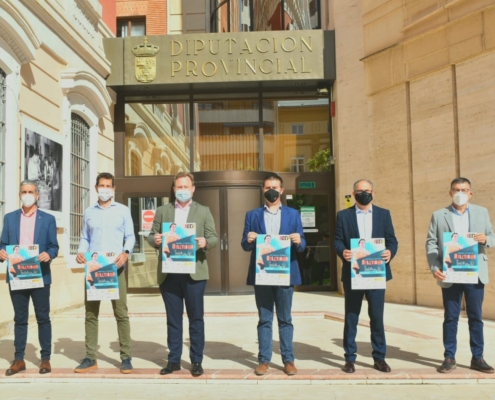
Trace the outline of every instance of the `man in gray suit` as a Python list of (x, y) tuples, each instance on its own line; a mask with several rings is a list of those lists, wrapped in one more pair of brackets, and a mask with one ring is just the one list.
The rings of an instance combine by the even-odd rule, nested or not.
[(180, 363), (182, 352), (183, 318), (183, 309), (185, 304), (189, 322), (190, 348), (190, 356), (192, 367), (192, 374), (198, 376), (203, 374), (202, 362), (205, 343), (204, 324), (204, 295), (207, 279), (209, 278), (206, 252), (218, 244), (218, 240), (212, 215), (208, 207), (203, 206), (193, 201), (192, 197), (195, 189), (193, 174), (182, 172), (174, 177), (174, 190), (176, 201), (157, 208), (152, 229), (148, 237), (148, 243), (157, 249), (162, 249), (162, 222), (173, 222), (177, 224), (196, 223), (196, 270), (195, 274), (169, 273), (162, 273), (162, 266), (161, 255), (158, 260), (157, 273), (157, 280), (165, 305), (167, 317), (167, 343), (169, 350), (168, 365), (159, 372), (162, 376), (181, 369)]
[[(452, 180), (449, 193), (452, 199), (452, 204), (433, 213), (428, 233), (426, 244), (427, 259), (432, 273), (441, 287), (444, 307), (443, 340), (445, 349), (443, 362), (438, 371), (444, 373), (451, 372), (456, 366), (455, 355), (457, 348), (457, 329), (463, 293), (465, 297), (469, 327), (472, 358), (470, 368), (476, 370), (487, 373), (493, 373), (494, 369), (483, 360), (484, 339), (483, 335), (482, 306), (484, 294), (484, 286), (489, 280), (488, 273), (487, 256), (484, 249), (495, 246), (495, 237), (487, 209), (473, 204), (468, 204), (472, 196), (471, 184), (468, 179), (460, 177)], [(478, 251), (479, 279), (477, 284), (445, 283), (446, 276), (443, 272), (443, 263), (445, 259), (443, 232), (454, 232), (460, 235), (468, 233), (475, 233), (474, 239), (478, 242)]]

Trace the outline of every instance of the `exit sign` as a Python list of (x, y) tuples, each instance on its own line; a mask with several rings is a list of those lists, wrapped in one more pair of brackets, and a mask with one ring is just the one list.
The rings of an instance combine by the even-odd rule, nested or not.
[(299, 182), (298, 184), (298, 188), (301, 189), (312, 189), (316, 188), (316, 182)]

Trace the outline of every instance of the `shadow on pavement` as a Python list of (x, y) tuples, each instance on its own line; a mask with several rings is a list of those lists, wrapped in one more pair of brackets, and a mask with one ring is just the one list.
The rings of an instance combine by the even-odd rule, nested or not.
[[(258, 364), (258, 360), (256, 355), (237, 346), (230, 343), (211, 341), (206, 341), (205, 346), (204, 355), (214, 360), (229, 360), (236, 362), (245, 366), (249, 368), (255, 368)], [(186, 341), (187, 346), (190, 341)]]
[[(14, 351), (15, 353), (14, 345), (14, 341), (10, 339), (6, 339), (4, 340), (0, 340), (0, 358), (4, 359), (10, 363), (14, 360)], [(37, 349), (32, 343), (27, 343), (25, 351), (25, 360), (34, 364), (38, 366), (41, 361), (40, 357), (37, 356)]]
[[(159, 366), (162, 367), (166, 365), (168, 358), (168, 348), (165, 346), (156, 342), (131, 340), (131, 352), (132, 358), (137, 358), (155, 363)], [(114, 341), (110, 343), (110, 349), (120, 355), (120, 346), (118, 341)]]
[[(79, 364), (81, 360), (85, 358), (85, 341), (75, 341), (70, 338), (59, 338), (54, 344), (54, 354), (60, 354), (76, 362), (75, 363), (74, 368)], [(120, 358), (118, 354), (117, 354), (115, 359), (109, 357), (97, 351), (96, 359), (107, 362), (112, 365), (118, 368), (121, 364)]]

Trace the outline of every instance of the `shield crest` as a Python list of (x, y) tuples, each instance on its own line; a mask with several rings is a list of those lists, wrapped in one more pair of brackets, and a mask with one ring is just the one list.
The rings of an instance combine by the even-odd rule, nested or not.
[(156, 76), (156, 57), (152, 56), (153, 57), (135, 57), (135, 76), (138, 81), (143, 83), (147, 83), (153, 81)]

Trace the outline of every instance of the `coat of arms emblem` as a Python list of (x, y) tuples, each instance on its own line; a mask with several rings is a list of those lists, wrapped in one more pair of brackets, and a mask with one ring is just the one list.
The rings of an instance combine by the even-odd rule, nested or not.
[(146, 36), (144, 39), (144, 43), (136, 46), (131, 50), (135, 56), (135, 77), (139, 82), (148, 83), (154, 80), (156, 76), (156, 59), (155, 55), (159, 52), (159, 47), (155, 45), (148, 44), (148, 40)]

